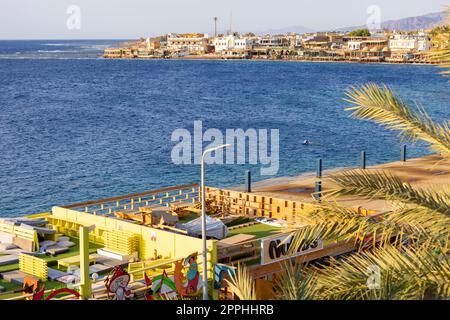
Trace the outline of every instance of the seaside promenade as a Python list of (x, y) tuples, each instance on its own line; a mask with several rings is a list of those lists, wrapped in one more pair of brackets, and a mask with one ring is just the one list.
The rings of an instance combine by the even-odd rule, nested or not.
[[(391, 174), (400, 178), (403, 182), (407, 182), (416, 187), (425, 188), (435, 185), (449, 184), (450, 180), (450, 162), (437, 155), (431, 155), (423, 157), (405, 160), (405, 162), (399, 161), (373, 166), (368, 166), (365, 170), (369, 172), (377, 170), (383, 170)], [(315, 192), (315, 185), (316, 181), (322, 181), (322, 191), (326, 192), (336, 187), (334, 183), (328, 179), (329, 175), (356, 168), (341, 168), (337, 169), (323, 171), (321, 179), (317, 178), (315, 173), (309, 173), (293, 177), (277, 178), (255, 182), (252, 187), (254, 193), (291, 200), (310, 203), (315, 201), (311, 194)], [(350, 196), (352, 197), (340, 197), (335, 200), (346, 207), (362, 207), (370, 210), (385, 211), (392, 209), (392, 203), (382, 200), (369, 200), (358, 197)]]

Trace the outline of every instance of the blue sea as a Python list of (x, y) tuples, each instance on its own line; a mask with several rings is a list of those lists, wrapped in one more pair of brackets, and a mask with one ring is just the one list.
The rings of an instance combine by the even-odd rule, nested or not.
[[(103, 49), (120, 41), (0, 41), (0, 217), (48, 211), (52, 206), (199, 181), (200, 169), (198, 165), (174, 165), (171, 160), (171, 152), (175, 143), (170, 141), (172, 132), (180, 127), (192, 130), (194, 120), (203, 120), (203, 128), (234, 129), (280, 129), (280, 167), (276, 177), (296, 175), (314, 170), (316, 159), (322, 156), (325, 169), (357, 165), (360, 151), (366, 150), (368, 165), (398, 160), (401, 146), (396, 133), (385, 130), (372, 123), (351, 119), (344, 109), (347, 104), (342, 99), (347, 88), (358, 83), (375, 82), (390, 85), (410, 103), (422, 104), (436, 122), (449, 120), (448, 82), (434, 66), (406, 65), (247, 61), (107, 60), (100, 58)], [(243, 184), (245, 170), (250, 169), (255, 180), (271, 178), (259, 176), (260, 165), (234, 165), (208, 165), (206, 173), (208, 185), (225, 187)], [(430, 154), (426, 145), (418, 143), (408, 147), (409, 157)], [(308, 147), (301, 144), (306, 138), (312, 142)]]

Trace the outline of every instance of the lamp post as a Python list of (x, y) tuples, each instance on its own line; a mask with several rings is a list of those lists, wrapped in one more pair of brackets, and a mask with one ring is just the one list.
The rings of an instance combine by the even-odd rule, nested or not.
[(202, 155), (201, 162), (201, 186), (202, 208), (202, 230), (203, 252), (203, 300), (208, 300), (207, 272), (207, 250), (206, 227), (206, 203), (205, 194), (206, 196), (205, 187), (205, 167), (204, 158), (207, 154), (218, 150), (224, 148), (231, 146), (230, 144), (221, 145), (216, 147), (205, 150)]

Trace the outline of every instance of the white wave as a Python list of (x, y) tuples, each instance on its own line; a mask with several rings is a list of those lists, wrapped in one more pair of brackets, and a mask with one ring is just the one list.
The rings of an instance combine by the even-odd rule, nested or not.
[(103, 50), (108, 47), (110, 46), (107, 45), (84, 45), (80, 46), (80, 49), (89, 50), (95, 50), (99, 51)]
[(79, 51), (75, 51), (61, 50), (39, 50), (36, 52), (41, 53), (76, 53)]
[(45, 43), (47, 44), (43, 44), (41, 45), (48, 46), (72, 46), (75, 44), (65, 43)]

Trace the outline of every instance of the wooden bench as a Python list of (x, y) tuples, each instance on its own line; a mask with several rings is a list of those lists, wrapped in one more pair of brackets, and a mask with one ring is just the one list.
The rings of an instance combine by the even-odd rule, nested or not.
[[(68, 268), (72, 266), (80, 266), (80, 259), (79, 255), (74, 256), (58, 260), (58, 268), (62, 266)], [(90, 255), (89, 258), (89, 263), (91, 264), (95, 264), (96, 262), (96, 257), (92, 255)]]

